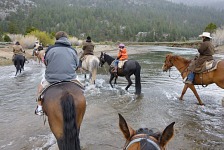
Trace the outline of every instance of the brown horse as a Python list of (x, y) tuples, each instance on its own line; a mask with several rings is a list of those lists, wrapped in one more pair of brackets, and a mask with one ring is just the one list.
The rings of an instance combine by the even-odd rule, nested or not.
[[(180, 100), (182, 100), (184, 95), (189, 87), (193, 92), (197, 99), (200, 105), (203, 105), (203, 103), (198, 94), (194, 86), (195, 85), (208, 85), (214, 83), (221, 88), (224, 88), (224, 60), (223, 60), (219, 62), (217, 66), (217, 69), (209, 72), (202, 73), (198, 74), (200, 73), (195, 74), (194, 84), (185, 84), (184, 89), (183, 87), (182, 93), (180, 97)], [(168, 70), (173, 66), (175, 66), (179, 72), (180, 72), (183, 79), (187, 76), (189, 72), (188, 67), (190, 63), (190, 60), (188, 60), (180, 56), (177, 56), (169, 54), (166, 57), (163, 67), (163, 71), (167, 71)]]
[(39, 65), (41, 61), (43, 64), (44, 60), (45, 50), (40, 50), (42, 51), (35, 51), (34, 54), (37, 58), (39, 62)]
[(81, 123), (83, 119), (85, 112), (86, 106), (86, 102), (85, 98), (83, 94), (83, 90), (79, 85), (72, 82), (61, 82), (56, 84), (52, 85), (43, 92), (42, 95), (44, 95), (42, 99), (42, 104), (44, 113), (48, 116), (48, 120), (50, 128), (57, 140), (58, 146), (60, 150), (80, 150), (80, 145), (79, 134)]
[(175, 122), (172, 123), (166, 127), (162, 133), (158, 132), (155, 132), (154, 134), (153, 130), (149, 130), (148, 128), (141, 128), (136, 131), (129, 126), (125, 120), (122, 115), (119, 114), (119, 126), (126, 140), (123, 150), (165, 150), (165, 148), (166, 144), (170, 141), (174, 134), (174, 130), (173, 125), (174, 127)]

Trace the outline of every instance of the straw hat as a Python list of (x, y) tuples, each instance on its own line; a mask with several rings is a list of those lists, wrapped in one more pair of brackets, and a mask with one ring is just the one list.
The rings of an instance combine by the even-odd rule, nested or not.
[(204, 32), (200, 35), (198, 36), (200, 37), (205, 37), (212, 38), (209, 32)]

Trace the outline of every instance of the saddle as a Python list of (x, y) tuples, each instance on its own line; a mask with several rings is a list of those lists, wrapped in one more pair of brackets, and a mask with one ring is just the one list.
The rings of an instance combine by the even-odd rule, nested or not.
[(217, 65), (219, 61), (222, 61), (220, 60), (212, 60), (210, 61), (205, 61), (201, 67), (195, 68), (194, 72), (197, 73), (206, 73), (214, 70), (217, 69)]
[(71, 80), (73, 81), (61, 81), (50, 84), (50, 85), (43, 89), (39, 96), (37, 97), (37, 101), (39, 101), (43, 100), (45, 92), (50, 88), (57, 85), (68, 82), (74, 83), (75, 84), (79, 87), (80, 87), (84, 92), (85, 88), (80, 81), (76, 80)]
[[(123, 69), (125, 62), (129, 61), (127, 60), (123, 60), (125, 61), (119, 61), (118, 65), (117, 72), (122, 73), (123, 73)], [(113, 69), (114, 71), (116, 66), (115, 65), (115, 60), (111, 63), (110, 67), (112, 67), (112, 72), (114, 72)]]

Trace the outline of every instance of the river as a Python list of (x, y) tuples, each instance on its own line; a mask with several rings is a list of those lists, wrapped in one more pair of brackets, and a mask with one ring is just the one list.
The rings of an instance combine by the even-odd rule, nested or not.
[[(125, 143), (123, 136), (119, 129), (118, 122), (118, 113), (121, 113), (129, 124), (135, 129), (142, 127), (155, 128), (161, 131), (171, 122), (175, 121), (175, 137), (167, 144), (167, 149), (172, 150), (223, 149), (224, 145), (224, 107), (222, 107), (222, 100), (224, 96), (224, 91), (220, 88), (213, 84), (205, 88), (201, 86), (196, 86), (198, 92), (205, 106), (201, 106), (197, 105), (197, 100), (189, 89), (184, 97), (184, 102), (178, 99), (184, 85), (178, 71), (173, 67), (170, 73), (170, 78), (168, 72), (162, 72), (162, 67), (166, 54), (171, 53), (189, 58), (193, 58), (196, 53), (196, 49), (190, 49), (163, 47), (159, 46), (154, 47), (142, 46), (135, 46), (136, 51), (142, 48), (148, 49), (148, 53), (133, 55), (129, 55), (130, 59), (135, 59), (141, 64), (142, 97), (138, 99), (134, 96), (134, 85), (130, 87), (129, 92), (124, 91), (127, 82), (124, 78), (120, 77), (117, 82), (118, 84), (113, 90), (108, 83), (109, 79), (108, 67), (106, 63), (104, 67), (99, 69), (96, 82), (96, 86), (91, 85), (86, 87), (85, 94), (87, 101), (87, 108), (81, 128), (80, 135), (81, 146), (83, 150), (121, 150)], [(57, 150), (56, 141), (48, 126), (48, 122), (44, 125), (43, 117), (34, 115), (34, 111), (36, 106), (35, 98), (38, 84), (41, 79), (45, 69), (44, 65), (39, 65), (35, 60), (30, 60), (25, 66), (25, 71), (15, 78), (15, 66), (2, 66), (0, 73), (0, 149), (5, 150)], [(84, 84), (84, 75), (78, 73), (79, 78)], [(215, 55), (216, 58), (224, 58), (224, 55)], [(132, 79), (134, 83), (134, 75)]]

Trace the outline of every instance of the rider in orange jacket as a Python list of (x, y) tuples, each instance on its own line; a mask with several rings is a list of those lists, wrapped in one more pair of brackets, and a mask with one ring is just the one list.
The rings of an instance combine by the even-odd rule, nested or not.
[(122, 44), (119, 44), (119, 50), (120, 48), (118, 55), (117, 54), (117, 59), (115, 61), (115, 65), (114, 72), (117, 73), (117, 70), (119, 61), (123, 61), (128, 59), (128, 56), (127, 51), (124, 44), (120, 43)]

